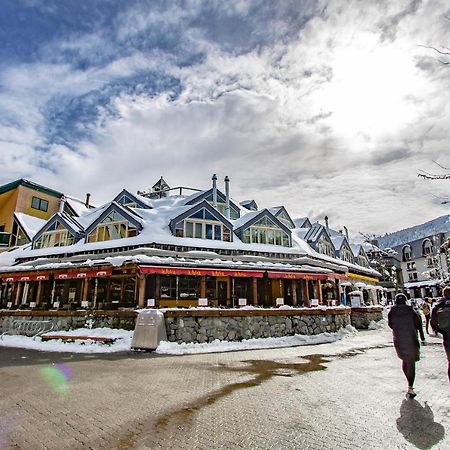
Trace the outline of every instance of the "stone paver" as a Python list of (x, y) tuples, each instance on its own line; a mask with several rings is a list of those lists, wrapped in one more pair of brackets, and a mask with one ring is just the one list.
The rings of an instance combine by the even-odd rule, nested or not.
[[(0, 348), (0, 448), (23, 449), (159, 449), (371, 449), (450, 448), (450, 390), (446, 377), (446, 359), (439, 339), (429, 338), (429, 345), (423, 348), (416, 383), (418, 394), (416, 400), (405, 400), (405, 382), (387, 330), (361, 332), (357, 337), (326, 345), (291, 348), (176, 357), (160, 357), (149, 354), (100, 355), (95, 357), (31, 352)], [(65, 392), (62, 377), (49, 378), (48, 373), (54, 362), (69, 376)]]

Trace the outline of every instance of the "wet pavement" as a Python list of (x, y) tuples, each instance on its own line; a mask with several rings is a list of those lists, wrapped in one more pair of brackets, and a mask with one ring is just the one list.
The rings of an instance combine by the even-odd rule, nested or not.
[(431, 336), (417, 368), (416, 388), (418, 395), (415, 400), (405, 399), (405, 382), (387, 330), (365, 332), (333, 344), (266, 350), (182, 356), (160, 356), (149, 353), (132, 353), (93, 355), (56, 354), (15, 349), (0, 348), (0, 448), (23, 449), (139, 449), (143, 448), (190, 449), (407, 449), (450, 449), (450, 389), (446, 377), (446, 358), (439, 340)]

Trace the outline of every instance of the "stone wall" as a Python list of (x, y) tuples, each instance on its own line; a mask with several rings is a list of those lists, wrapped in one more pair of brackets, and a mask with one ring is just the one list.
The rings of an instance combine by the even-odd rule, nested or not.
[(350, 309), (346, 308), (321, 310), (304, 308), (292, 310), (214, 310), (206, 311), (202, 310), (182, 311), (169, 310), (165, 312), (165, 320), (168, 340), (172, 342), (185, 343), (193, 342), (198, 343), (211, 342), (215, 340), (239, 341), (244, 339), (274, 337), (290, 336), (295, 334), (312, 335), (328, 332), (334, 332), (350, 324)]
[(383, 307), (371, 307), (367, 307), (351, 308), (351, 325), (357, 329), (368, 329), (369, 323), (373, 321), (377, 322), (383, 319)]
[(14, 311), (0, 311), (0, 333), (11, 328), (12, 322), (22, 320), (43, 320), (53, 322), (55, 331), (67, 330), (86, 327), (91, 328), (101, 327), (120, 328), (134, 331), (136, 314), (134, 311), (43, 311), (18, 310)]

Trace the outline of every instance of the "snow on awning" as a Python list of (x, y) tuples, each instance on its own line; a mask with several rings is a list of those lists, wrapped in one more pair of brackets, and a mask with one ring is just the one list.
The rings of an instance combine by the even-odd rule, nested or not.
[(269, 278), (291, 279), (322, 280), (328, 280), (326, 279), (331, 278), (336, 274), (318, 274), (312, 273), (290, 272), (282, 272), (268, 271), (267, 273)]
[(140, 266), (139, 269), (141, 273), (148, 274), (175, 275), (202, 276), (213, 276), (220, 277), (224, 276), (239, 277), (249, 277), (262, 278), (264, 274), (264, 271), (258, 271), (240, 270), (242, 271), (227, 269), (198, 269), (170, 267), (152, 266)]

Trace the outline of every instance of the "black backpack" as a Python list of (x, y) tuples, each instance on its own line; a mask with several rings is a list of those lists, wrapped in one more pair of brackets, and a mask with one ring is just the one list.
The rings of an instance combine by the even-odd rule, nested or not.
[(446, 300), (443, 306), (439, 307), (439, 308), (436, 312), (436, 323), (438, 330), (439, 331), (443, 333), (450, 333), (450, 300)]

